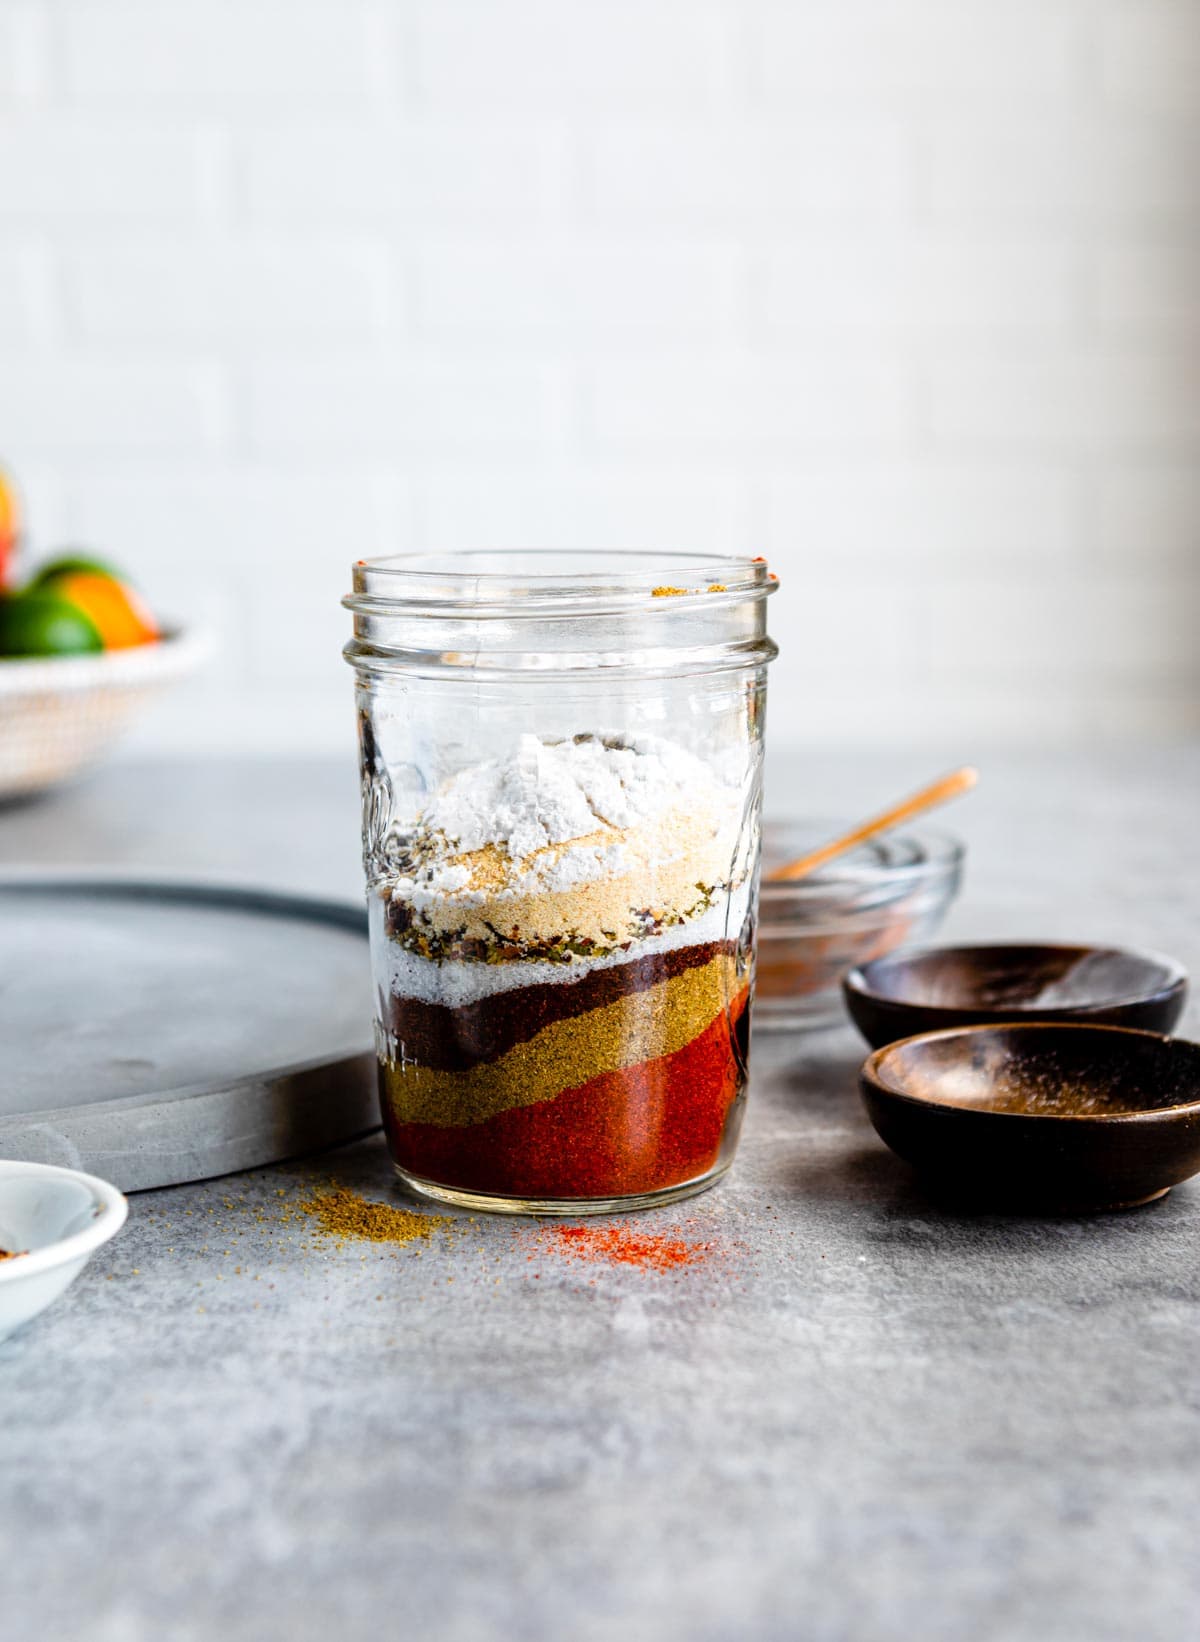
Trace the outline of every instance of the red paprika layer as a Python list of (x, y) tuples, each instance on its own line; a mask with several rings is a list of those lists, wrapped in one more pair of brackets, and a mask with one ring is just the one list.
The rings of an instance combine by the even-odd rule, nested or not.
[(455, 1126), (397, 1121), (390, 1082), (403, 1074), (384, 1062), (380, 1068), (381, 1105), (392, 1154), (399, 1165), (417, 1178), (460, 1189), (527, 1198), (608, 1198), (656, 1191), (701, 1177), (718, 1163), (729, 1119), (743, 1087), (748, 1041), (748, 987), (695, 1038), (678, 1050), (605, 1073), (536, 1104), (511, 1108), (477, 1123)]

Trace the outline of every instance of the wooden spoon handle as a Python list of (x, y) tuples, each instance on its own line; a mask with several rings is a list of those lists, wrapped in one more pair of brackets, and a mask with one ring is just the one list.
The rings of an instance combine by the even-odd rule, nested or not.
[(864, 822), (835, 840), (769, 874), (767, 882), (794, 881), (807, 875), (819, 867), (876, 835), (887, 831), (940, 804), (968, 791), (977, 784), (978, 771), (970, 766), (965, 766), (938, 780), (873, 818)]

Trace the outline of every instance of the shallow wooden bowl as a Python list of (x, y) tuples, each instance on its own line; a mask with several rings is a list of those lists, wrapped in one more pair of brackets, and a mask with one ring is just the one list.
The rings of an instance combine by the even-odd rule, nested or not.
[(895, 953), (850, 970), (843, 979), (843, 993), (850, 1015), (873, 1048), (919, 1033), (961, 1025), (1065, 1021), (1133, 1027), (1168, 1034), (1177, 1023), (1187, 998), (1187, 972), (1174, 960), (1149, 952), (1081, 945), (1011, 944), (927, 948)]
[(1130, 1207), (1153, 1200), (1200, 1171), (1200, 1045), (1127, 1028), (1078, 1024), (1016, 1023), (951, 1029), (912, 1037), (877, 1050), (863, 1065), (860, 1083), (868, 1114), (880, 1137), (943, 1195), (967, 1207), (1071, 1212)]

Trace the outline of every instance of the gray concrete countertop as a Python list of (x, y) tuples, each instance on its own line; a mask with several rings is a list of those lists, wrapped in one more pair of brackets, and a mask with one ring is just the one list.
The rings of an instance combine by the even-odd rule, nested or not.
[[(7, 1642), (309, 1642), (411, 1635), (440, 1642), (581, 1642), (618, 1637), (650, 1642), (914, 1642), (1172, 1642), (1196, 1634), (1200, 1589), (1195, 1523), (1200, 1510), (1200, 1182), (1142, 1210), (1084, 1220), (970, 1219), (938, 1211), (872, 1135), (853, 1088), (862, 1046), (844, 1028), (804, 1038), (758, 1039), (750, 1113), (736, 1169), (718, 1190), (643, 1221), (714, 1246), (703, 1262), (664, 1274), (570, 1260), (534, 1222), (462, 1218), (405, 1247), (327, 1240), (295, 1206), (305, 1191), (334, 1177), (380, 1200), (392, 1193), (379, 1139), (299, 1163), (135, 1198), (127, 1231), (99, 1254), (65, 1299), (0, 1348), (0, 1636)], [(985, 760), (985, 785), (946, 822), (970, 843), (967, 885), (947, 931), (960, 935), (1104, 938), (1160, 947), (1200, 972), (1200, 748)], [(0, 863), (123, 864), (357, 895), (356, 786), (348, 765), (118, 766), (50, 800), (0, 811)], [(835, 812), (866, 807), (931, 773), (923, 761), (894, 752), (866, 761), (816, 754), (772, 769), (770, 809)], [(1200, 1031), (1195, 1001), (1183, 1030)]]

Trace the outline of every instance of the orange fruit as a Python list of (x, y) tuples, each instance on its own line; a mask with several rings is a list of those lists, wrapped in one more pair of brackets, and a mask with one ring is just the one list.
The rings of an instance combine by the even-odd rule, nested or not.
[(64, 561), (61, 566), (51, 567), (37, 578), (37, 587), (70, 603), (91, 621), (99, 633), (105, 650), (128, 648), (156, 640), (160, 635), (155, 619), (138, 595), (132, 589), (101, 567), (91, 565), (84, 561)]
[(19, 535), (20, 515), (16, 492), (11, 480), (0, 470), (0, 587), (6, 583), (8, 567)]

